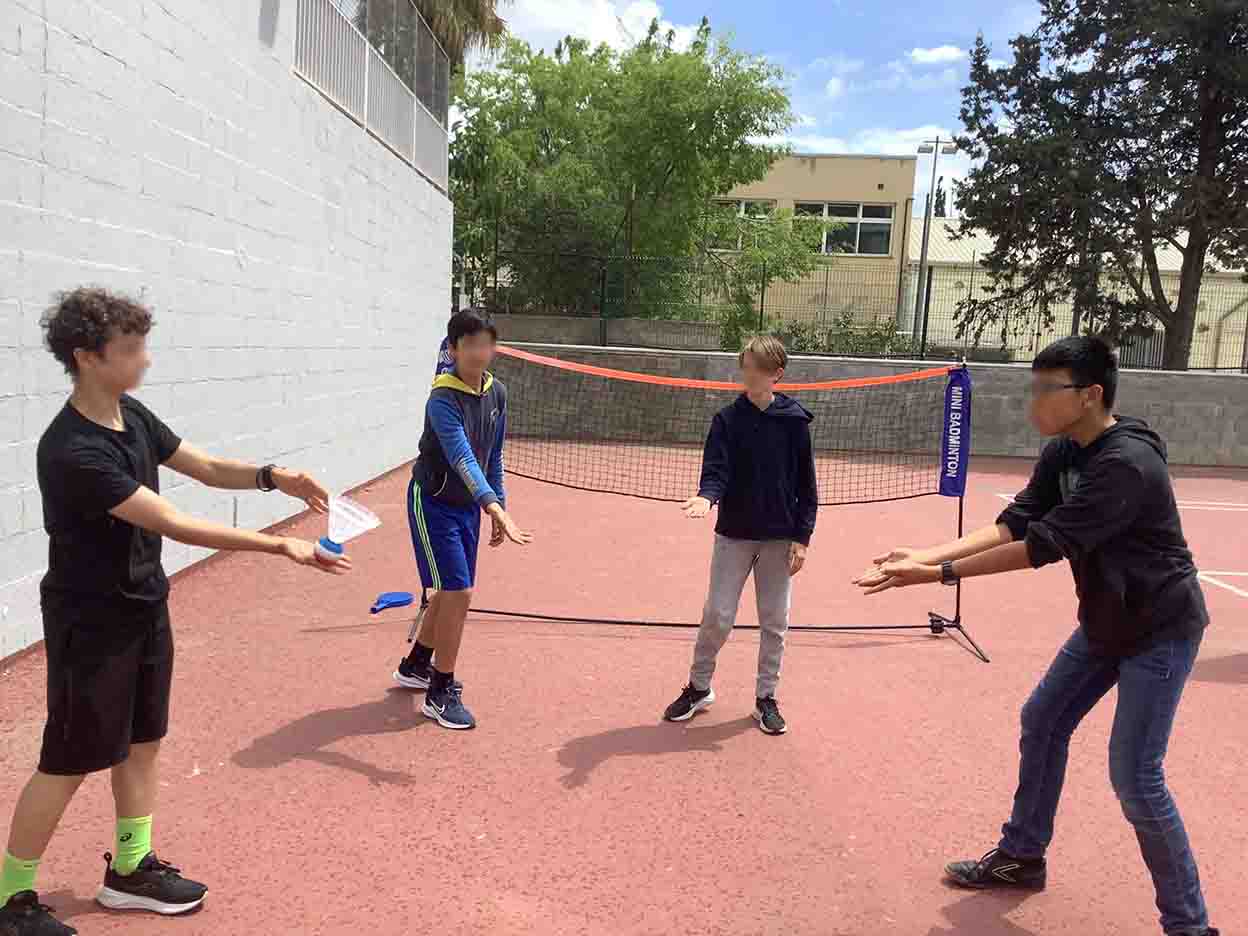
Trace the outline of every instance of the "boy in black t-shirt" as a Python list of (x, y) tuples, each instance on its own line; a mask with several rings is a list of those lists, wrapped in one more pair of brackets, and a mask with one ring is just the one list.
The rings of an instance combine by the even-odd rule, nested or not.
[(1119, 373), (1111, 348), (1098, 338), (1070, 337), (1048, 346), (1032, 363), (1030, 417), (1037, 430), (1053, 439), (1043, 450), (1028, 484), (994, 524), (945, 545), (925, 550), (894, 549), (855, 581), (870, 593), (897, 587), (1015, 571), (1068, 560), (1079, 597), (1078, 625), (1022, 709), (1019, 784), (999, 844), (979, 860), (953, 862), (945, 868), (951, 884), (965, 888), (1042, 890), (1047, 884), (1046, 852), (1052, 840), (1072, 734), (1083, 719), (1115, 685), (1118, 691), (1109, 749), (1110, 780), (1153, 880), (1161, 927), (1168, 936), (1218, 936), (1209, 922), (1195, 859), (1179, 811), (1164, 781), (1163, 762), (1177, 710), (1209, 620), (1196, 569), (1182, 531), (1162, 439), (1140, 420), (1112, 415)]
[(349, 570), (349, 560), (326, 565), (317, 559), (312, 543), (225, 527), (186, 516), (158, 493), (160, 464), (216, 488), (279, 490), (324, 513), (329, 495), (309, 476), (269, 466), (259, 468), (210, 456), (185, 443), (128, 392), (138, 386), (150, 362), (145, 341), (153, 320), (145, 307), (98, 289), (80, 289), (64, 294), (42, 320), (48, 348), (73, 378), (73, 394), (43, 435), (38, 447), (37, 468), (49, 545), (49, 567), (41, 587), (48, 679), (48, 716), (38, 768), (18, 799), (0, 874), (0, 933), (16, 936), (69, 936), (77, 931), (57, 921), (38, 900), (34, 888), (36, 868), (67, 806), (87, 773), (110, 769), (117, 812), (116, 854), (106, 854), (106, 873), (96, 900), (110, 909), (152, 911), (169, 916), (199, 907), (207, 888), (187, 879), (151, 851), (151, 819), (158, 782), (156, 753), (166, 732), (174, 650), (167, 603), (169, 584), (161, 564), (161, 536), (206, 548), (266, 552), (335, 574)]

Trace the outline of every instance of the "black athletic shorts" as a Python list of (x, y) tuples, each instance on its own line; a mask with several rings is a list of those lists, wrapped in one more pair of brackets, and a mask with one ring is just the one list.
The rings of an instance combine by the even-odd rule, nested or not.
[(167, 602), (145, 603), (83, 599), (44, 594), (42, 605), (48, 673), (48, 714), (39, 766), (40, 772), (56, 775), (78, 775), (107, 769), (128, 759), (130, 745), (161, 740), (167, 732), (174, 648)]

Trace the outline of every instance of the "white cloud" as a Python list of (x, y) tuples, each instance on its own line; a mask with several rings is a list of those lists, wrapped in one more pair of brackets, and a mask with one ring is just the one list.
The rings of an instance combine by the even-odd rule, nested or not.
[(959, 61), (967, 57), (967, 52), (955, 46), (944, 45), (939, 47), (927, 48), (914, 48), (907, 54), (910, 62), (919, 66), (946, 64)]
[(818, 120), (813, 116), (806, 114), (800, 113), (796, 115), (796, 126), (800, 128), (812, 128), (818, 126)]
[(1010, 64), (1007, 61), (995, 58), (989, 58), (987, 62), (988, 67), (995, 70), (1005, 68)]
[(846, 90), (846, 84), (845, 79), (839, 76), (832, 76), (827, 82), (825, 86), (825, 92), (828, 99), (835, 100), (843, 96)]
[(865, 64), (864, 60), (850, 58), (838, 53), (830, 56), (818, 58), (811, 62), (808, 68), (813, 71), (830, 71), (835, 75), (843, 76), (856, 73), (862, 70)]
[(652, 20), (658, 19), (662, 32), (675, 31), (675, 46), (686, 49), (696, 36), (697, 24), (674, 24), (663, 17), (662, 7), (653, 0), (516, 0), (512, 4), (501, 9), (512, 34), (538, 48), (552, 49), (560, 40), (569, 35), (588, 40), (592, 45), (606, 44), (615, 48), (625, 48), (644, 38)]
[(916, 72), (905, 62), (895, 60), (884, 65), (884, 75), (868, 82), (863, 86), (866, 90), (879, 91), (895, 91), (903, 88), (915, 92), (928, 92), (958, 86), (962, 77), (958, 68), (948, 67), (935, 71)]

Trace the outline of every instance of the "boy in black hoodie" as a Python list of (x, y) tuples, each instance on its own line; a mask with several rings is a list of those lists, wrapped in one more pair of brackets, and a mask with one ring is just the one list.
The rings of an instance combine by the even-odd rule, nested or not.
[(817, 494), (810, 430), (812, 415), (792, 399), (773, 390), (787, 363), (787, 354), (779, 339), (758, 336), (749, 342), (739, 358), (745, 392), (714, 416), (705, 446), (699, 493), (681, 505), (689, 518), (704, 518), (714, 504), (719, 508), (709, 590), (696, 645), (689, 683), (663, 715), (668, 721), (683, 721), (715, 702), (711, 684), (717, 655), (731, 632), (745, 581), (754, 570), (760, 632), (755, 717), (766, 734), (783, 734), (787, 729), (775, 699), (789, 616), (791, 577), (801, 569), (816, 520)]
[(922, 551), (895, 548), (855, 581), (870, 592), (927, 582), (955, 583), (962, 578), (1042, 566), (1065, 558), (1071, 565), (1079, 598), (1078, 625), (1023, 708), (1019, 785), (999, 845), (980, 860), (955, 862), (945, 868), (951, 882), (961, 887), (1043, 889), (1046, 882), (1045, 853), (1052, 839), (1071, 737), (1082, 718), (1117, 684), (1118, 697), (1110, 744), (1110, 779), (1153, 879), (1163, 932), (1172, 936), (1212, 936), (1194, 857), (1179, 812), (1165, 784), (1162, 764), (1179, 702), (1209, 619), (1193, 560), (1183, 536), (1162, 440), (1141, 421), (1112, 415), (1118, 375), (1114, 354), (1101, 339), (1073, 336), (1050, 345), (1033, 361), (1030, 414), (1035, 428), (1054, 439), (1045, 447), (1026, 488), (992, 525), (946, 545)]

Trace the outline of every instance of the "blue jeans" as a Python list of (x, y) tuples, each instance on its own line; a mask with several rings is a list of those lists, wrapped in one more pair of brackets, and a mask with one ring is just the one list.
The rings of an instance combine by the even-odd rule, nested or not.
[(1126, 658), (1095, 655), (1081, 629), (1077, 629), (1065, 644), (1022, 709), (1020, 778), (1010, 819), (1004, 826), (1000, 849), (1015, 858), (1036, 859), (1043, 857), (1054, 835), (1054, 821), (1064, 779), (1070, 739), (1081, 720), (1116, 683), (1119, 691), (1109, 748), (1110, 778), (1126, 819), (1132, 824), (1146, 865), (1153, 879), (1163, 931), (1170, 936), (1196, 936), (1206, 931), (1208, 919), (1196, 865), (1179, 811), (1165, 784), (1163, 764), (1176, 711), (1199, 648), (1200, 637), (1165, 640), (1148, 651)]

